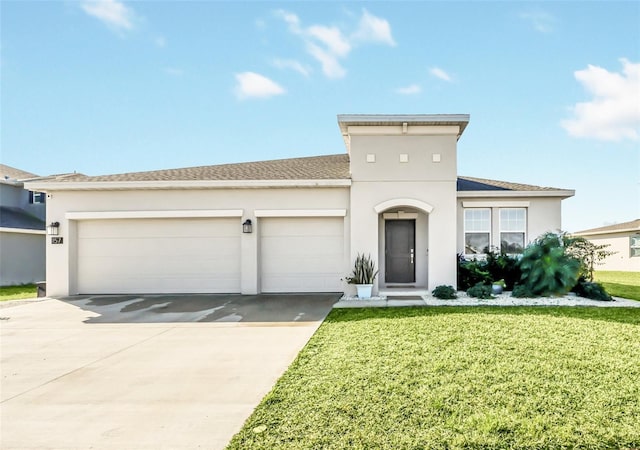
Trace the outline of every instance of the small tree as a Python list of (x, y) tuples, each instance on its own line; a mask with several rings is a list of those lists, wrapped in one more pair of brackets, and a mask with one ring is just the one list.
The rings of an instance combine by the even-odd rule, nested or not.
[(563, 238), (566, 249), (566, 253), (579, 261), (581, 265), (580, 274), (583, 278), (590, 282), (594, 282), (594, 275), (595, 265), (599, 263), (609, 256), (617, 253), (605, 249), (611, 245), (609, 244), (597, 245), (583, 237), (577, 236), (574, 237), (563, 234)]

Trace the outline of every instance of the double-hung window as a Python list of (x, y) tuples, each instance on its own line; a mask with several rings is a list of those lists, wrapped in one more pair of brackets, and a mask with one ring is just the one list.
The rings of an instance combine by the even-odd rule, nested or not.
[(631, 236), (630, 237), (630, 257), (640, 257), (640, 234), (637, 235)]
[(491, 208), (470, 208), (464, 210), (465, 251), (465, 255), (480, 255), (484, 253), (486, 249), (490, 247), (491, 221)]
[(499, 210), (500, 247), (501, 253), (512, 254), (522, 254), (525, 246), (526, 232), (526, 208), (503, 208)]

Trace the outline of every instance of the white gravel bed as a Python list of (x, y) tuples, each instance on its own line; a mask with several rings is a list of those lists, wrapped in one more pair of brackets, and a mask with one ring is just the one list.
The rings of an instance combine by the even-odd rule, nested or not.
[(401, 300), (396, 297), (392, 300), (388, 300), (384, 297), (373, 297), (369, 299), (360, 299), (356, 297), (343, 296), (333, 307), (340, 308), (382, 306), (416, 306), (420, 305), (431, 306), (584, 306), (607, 307), (631, 307), (640, 308), (640, 301), (637, 301), (614, 297), (614, 301), (599, 301), (572, 295), (567, 295), (559, 297), (518, 298), (512, 297), (509, 292), (495, 296), (491, 299), (479, 299), (470, 297), (464, 292), (458, 292), (458, 298), (449, 300), (438, 299), (430, 295), (423, 295), (421, 300)]

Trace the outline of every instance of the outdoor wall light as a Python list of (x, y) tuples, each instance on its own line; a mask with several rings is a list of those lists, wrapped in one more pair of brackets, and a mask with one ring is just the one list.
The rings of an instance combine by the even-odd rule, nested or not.
[(242, 225), (242, 229), (243, 233), (252, 233), (252, 221), (249, 219), (247, 219)]
[(59, 233), (59, 229), (60, 223), (58, 222), (51, 222), (47, 227), (47, 233), (48, 235), (57, 236)]

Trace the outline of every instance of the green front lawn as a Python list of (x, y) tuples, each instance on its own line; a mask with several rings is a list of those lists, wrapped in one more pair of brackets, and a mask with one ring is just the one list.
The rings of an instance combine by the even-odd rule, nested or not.
[(36, 285), (32, 284), (27, 285), (11, 286), (0, 287), (0, 301), (33, 298), (37, 297), (37, 289)]
[(640, 300), (640, 272), (606, 271), (595, 271), (594, 276), (595, 280), (601, 283), (606, 290), (611, 295), (636, 300)]
[(345, 449), (566, 448), (640, 448), (640, 338), (640, 308), (489, 307), (426, 307), (418, 308), (360, 309), (334, 310), (286, 372), (229, 444), (229, 449)]

